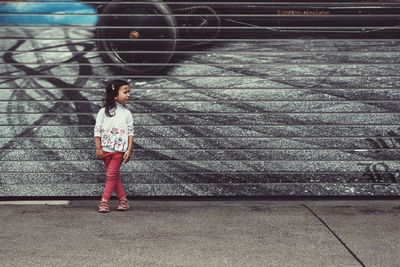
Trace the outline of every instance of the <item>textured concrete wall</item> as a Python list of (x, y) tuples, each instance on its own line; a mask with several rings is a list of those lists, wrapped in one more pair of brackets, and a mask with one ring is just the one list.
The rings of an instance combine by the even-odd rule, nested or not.
[[(36, 22), (25, 14), (5, 15), (8, 11), (1, 7), (0, 76), (0, 196), (95, 196), (101, 194), (105, 177), (103, 164), (94, 157), (93, 129), (96, 113), (102, 105), (104, 82), (121, 76), (131, 82), (133, 95), (127, 107), (132, 111), (136, 134), (132, 161), (122, 167), (122, 177), (130, 196), (218, 196), (321, 195), (400, 195), (400, 165), (399, 160), (400, 136), (399, 78), (400, 62), (400, 41), (396, 39), (312, 38), (233, 38), (223, 41), (217, 40), (201, 47), (181, 48), (184, 52), (176, 54), (165, 70), (151, 76), (120, 73), (107, 66), (95, 42), (95, 26), (97, 21), (96, 15), (69, 16), (70, 21), (57, 20)], [(97, 13), (94, 7), (78, 1), (70, 12), (85, 10), (84, 14)], [(75, 25), (80, 18), (84, 27)], [(41, 13), (58, 12), (55, 8)], [(41, 10), (40, 6), (32, 6), (32, 10)]]

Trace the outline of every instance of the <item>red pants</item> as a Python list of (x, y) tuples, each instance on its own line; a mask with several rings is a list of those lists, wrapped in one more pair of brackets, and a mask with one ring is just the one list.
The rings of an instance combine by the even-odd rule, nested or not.
[(122, 163), (124, 152), (107, 152), (103, 151), (103, 161), (106, 167), (106, 182), (103, 194), (101, 199), (109, 200), (114, 190), (118, 198), (125, 198), (126, 196), (122, 183), (120, 175), (120, 167)]

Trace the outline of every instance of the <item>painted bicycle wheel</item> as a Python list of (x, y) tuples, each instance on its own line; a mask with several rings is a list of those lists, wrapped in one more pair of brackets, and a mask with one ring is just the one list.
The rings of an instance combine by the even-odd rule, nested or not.
[(175, 51), (177, 35), (176, 22), (169, 7), (163, 2), (156, 0), (149, 0), (143, 1), (137, 4), (133, 3), (122, 3), (118, 0), (118, 3), (111, 3), (105, 7), (100, 17), (97, 30), (97, 38), (101, 39), (97, 43), (98, 48), (104, 59), (108, 62), (113, 63), (112, 68), (118, 72), (128, 73), (133, 75), (148, 74), (153, 74), (159, 71), (164, 67), (164, 63), (168, 63), (171, 59)]

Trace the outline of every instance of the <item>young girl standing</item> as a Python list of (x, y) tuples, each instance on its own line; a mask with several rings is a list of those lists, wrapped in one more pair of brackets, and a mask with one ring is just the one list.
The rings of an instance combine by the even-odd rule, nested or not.
[(96, 122), (94, 130), (94, 137), (96, 149), (96, 159), (103, 159), (106, 169), (106, 181), (104, 191), (98, 209), (99, 212), (110, 212), (109, 201), (112, 193), (114, 190), (119, 200), (117, 210), (122, 211), (128, 210), (129, 206), (127, 198), (122, 183), (120, 175), (120, 167), (122, 163), (126, 163), (130, 160), (133, 141), (133, 120), (131, 112), (124, 105), (128, 103), (130, 91), (129, 84), (121, 80), (112, 80), (106, 87), (106, 96), (105, 105), (99, 111), (96, 118)]

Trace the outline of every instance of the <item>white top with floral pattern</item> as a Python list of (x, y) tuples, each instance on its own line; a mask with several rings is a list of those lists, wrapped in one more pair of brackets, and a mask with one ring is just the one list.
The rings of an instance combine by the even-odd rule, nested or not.
[(101, 137), (101, 145), (103, 150), (107, 152), (125, 152), (128, 147), (128, 136), (134, 136), (133, 122), (133, 118), (131, 112), (122, 104), (116, 103), (116, 108), (110, 110), (110, 114), (115, 116), (109, 117), (105, 113), (105, 107), (101, 108), (97, 114), (96, 121), (94, 129), (94, 136)]

